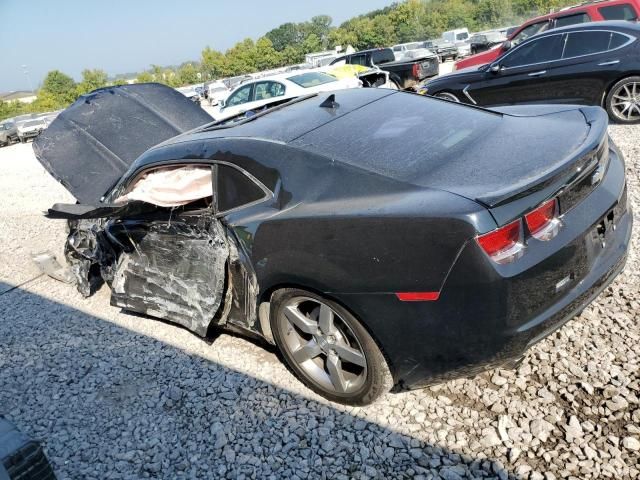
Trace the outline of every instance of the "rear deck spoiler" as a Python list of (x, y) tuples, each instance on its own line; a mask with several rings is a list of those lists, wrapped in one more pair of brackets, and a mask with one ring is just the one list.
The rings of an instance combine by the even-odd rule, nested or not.
[(578, 173), (582, 163), (588, 163), (591, 156), (597, 153), (606, 137), (606, 132), (608, 124), (608, 117), (605, 111), (598, 107), (580, 107), (580, 111), (584, 117), (589, 129), (585, 139), (580, 146), (554, 168), (540, 175), (535, 177), (534, 181), (528, 178), (519, 183), (510, 185), (501, 190), (497, 190), (485, 195), (478, 196), (476, 200), (491, 208), (495, 208), (549, 187), (557, 183), (557, 189), (559, 189)]

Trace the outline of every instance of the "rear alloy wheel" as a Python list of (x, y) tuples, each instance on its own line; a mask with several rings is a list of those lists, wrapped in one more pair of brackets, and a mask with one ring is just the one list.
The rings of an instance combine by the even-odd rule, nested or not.
[(458, 103), (460, 103), (460, 101), (458, 97), (452, 93), (448, 92), (440, 92), (433, 95), (437, 98), (439, 98)]
[(392, 387), (392, 379), (386, 361), (376, 344), (364, 327), (347, 311), (336, 303), (313, 293), (295, 289), (285, 289), (275, 293), (272, 300), (271, 325), (275, 340), (289, 366), (308, 387), (330, 400), (351, 405), (367, 405)]
[(387, 88), (394, 90), (400, 90), (400, 88), (398, 84), (393, 80), (389, 80), (388, 84), (390, 85)]
[(634, 76), (623, 79), (616, 83), (609, 92), (606, 99), (606, 108), (609, 115), (612, 119), (621, 123), (634, 124), (640, 122), (640, 77)]

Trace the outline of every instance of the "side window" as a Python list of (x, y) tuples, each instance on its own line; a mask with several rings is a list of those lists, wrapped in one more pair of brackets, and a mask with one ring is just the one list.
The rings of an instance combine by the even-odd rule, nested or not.
[(285, 91), (285, 86), (277, 82), (269, 81), (255, 83), (257, 84), (255, 86), (254, 100), (256, 101), (263, 100), (284, 95)]
[(587, 23), (592, 20), (586, 12), (556, 18), (555, 23), (555, 28), (558, 28), (570, 25), (578, 24), (583, 23)]
[(402, 50), (403, 49), (399, 46), (394, 46), (393, 49), (394, 52), (398, 52)]
[(584, 31), (582, 32), (573, 32), (568, 34), (565, 45), (563, 54), (563, 58), (569, 58), (600, 53), (620, 46), (628, 39), (623, 35), (607, 31)]
[(223, 164), (219, 164), (217, 171), (217, 207), (219, 212), (225, 212), (251, 203), (263, 199), (266, 195), (262, 188), (259, 186), (249, 177), (236, 168)]
[(604, 19), (605, 20), (621, 20), (634, 21), (638, 19), (636, 12), (630, 4), (621, 4), (612, 6), (600, 7), (598, 10)]
[(500, 62), (503, 67), (510, 68), (547, 62), (560, 59), (562, 54), (563, 39), (565, 35), (560, 34), (556, 35), (551, 35), (528, 42), (513, 50), (504, 57), (504, 61)]
[(226, 103), (226, 106), (233, 106), (242, 104), (248, 102), (250, 99), (251, 90), (253, 85), (249, 84), (238, 90), (230, 96)]
[(533, 24), (532, 24), (524, 28), (517, 34), (514, 37), (511, 41), (514, 46), (519, 44), (536, 34), (547, 30), (549, 25), (548, 21), (545, 21)]
[(367, 66), (366, 57), (366, 55), (353, 55), (351, 58), (350, 63), (354, 65), (360, 65)]

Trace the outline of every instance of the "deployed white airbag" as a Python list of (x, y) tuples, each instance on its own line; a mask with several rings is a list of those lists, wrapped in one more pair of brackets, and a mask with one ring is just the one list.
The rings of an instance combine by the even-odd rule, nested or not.
[(129, 192), (116, 199), (114, 203), (122, 203), (135, 200), (146, 202), (162, 207), (178, 207), (204, 198), (213, 197), (211, 168), (205, 166), (181, 167), (159, 169), (149, 173), (140, 178)]

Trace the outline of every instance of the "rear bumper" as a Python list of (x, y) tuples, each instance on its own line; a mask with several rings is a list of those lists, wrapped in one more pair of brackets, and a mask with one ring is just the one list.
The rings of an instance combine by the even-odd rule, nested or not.
[[(521, 259), (522, 266), (497, 271), (478, 250), (474, 242), (469, 242), (460, 255), (444, 284), (439, 300), (428, 302), (401, 302), (392, 294), (363, 294), (343, 295), (338, 298), (361, 319), (381, 346), (389, 361), (397, 389), (409, 389), (476, 374), (487, 369), (507, 364), (523, 355), (526, 350), (575, 316), (611, 283), (624, 267), (632, 230), (632, 212), (627, 206), (623, 161), (616, 156), (599, 188), (573, 210), (556, 244), (549, 242)], [(614, 221), (607, 224), (608, 230), (604, 239), (597, 234), (598, 225), (613, 214)], [(565, 283), (560, 281), (575, 274), (575, 279)], [(604, 212), (594, 218), (594, 211)]]

